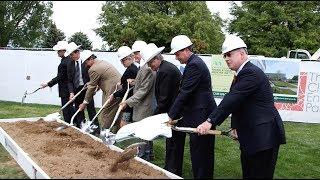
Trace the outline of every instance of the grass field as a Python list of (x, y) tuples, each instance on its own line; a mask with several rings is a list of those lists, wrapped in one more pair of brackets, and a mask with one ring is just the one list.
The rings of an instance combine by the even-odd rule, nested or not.
[[(287, 144), (281, 146), (275, 172), (274, 178), (289, 179), (301, 179), (320, 178), (320, 124), (295, 123), (291, 122), (285, 122), (285, 127), (287, 140)], [(216, 138), (215, 151), (215, 165), (214, 178), (225, 179), (237, 179), (242, 178), (240, 161), (239, 156), (240, 155), (238, 143), (225, 137), (217, 136)], [(31, 104), (24, 104), (0, 101), (0, 119), (12, 118), (35, 117), (45, 116), (59, 110), (59, 106)], [(25, 179), (28, 178), (21, 168), (16, 164), (14, 159), (10, 155), (1, 145), (0, 147), (0, 179), (13, 178)], [(161, 167), (164, 167), (165, 139), (156, 139), (154, 142), (155, 160), (151, 162)], [(189, 139), (187, 138), (186, 142), (184, 163), (183, 168), (183, 178), (193, 178), (189, 152)], [(216, 129), (226, 130), (229, 127), (230, 121), (228, 120)], [(123, 147), (125, 143), (118, 144), (118, 146)]]

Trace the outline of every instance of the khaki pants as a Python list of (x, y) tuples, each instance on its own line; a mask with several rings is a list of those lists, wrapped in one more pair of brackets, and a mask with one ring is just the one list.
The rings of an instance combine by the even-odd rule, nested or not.
[[(113, 121), (117, 111), (119, 107), (119, 105), (121, 101), (121, 99), (114, 99), (112, 103), (106, 106), (104, 110), (102, 110), (102, 119), (104, 123), (103, 124), (102, 129), (108, 129), (111, 125)], [(120, 121), (121, 113), (120, 113), (112, 129), (111, 128), (111, 132), (116, 133), (120, 128)]]

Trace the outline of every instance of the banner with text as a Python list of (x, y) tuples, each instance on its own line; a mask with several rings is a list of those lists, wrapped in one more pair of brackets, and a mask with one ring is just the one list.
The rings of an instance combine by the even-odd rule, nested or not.
[[(290, 61), (277, 58), (250, 58), (250, 62), (251, 62), (261, 68), (269, 78), (270, 84), (273, 90), (273, 94), (276, 102), (297, 102), (298, 92), (298, 81), (300, 61), (295, 59)], [(213, 55), (212, 67), (211, 68), (212, 85), (215, 97), (219, 97), (221, 98), (228, 92), (233, 78), (234, 72), (229, 69), (226, 63), (221, 55)]]
[[(320, 62), (310, 61), (302, 61), (298, 59), (275, 58), (257, 57), (250, 57), (249, 60), (263, 70), (269, 79), (270, 84), (272, 88), (275, 101), (275, 105), (284, 121), (288, 121), (303, 122), (320, 123)], [(234, 72), (229, 69), (226, 63), (221, 55), (213, 55), (212, 58), (211, 70), (212, 86), (215, 98), (222, 99), (224, 95), (228, 92), (233, 78)]]

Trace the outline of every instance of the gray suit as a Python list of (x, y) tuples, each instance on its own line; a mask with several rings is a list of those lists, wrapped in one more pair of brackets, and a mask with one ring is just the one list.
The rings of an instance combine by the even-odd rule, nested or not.
[(145, 64), (139, 69), (138, 73), (134, 82), (135, 84), (133, 92), (135, 94), (125, 101), (130, 107), (133, 107), (133, 121), (136, 122), (141, 120), (152, 115), (153, 114), (152, 105), (153, 88), (155, 79), (155, 77), (152, 71), (148, 66), (149, 65)]

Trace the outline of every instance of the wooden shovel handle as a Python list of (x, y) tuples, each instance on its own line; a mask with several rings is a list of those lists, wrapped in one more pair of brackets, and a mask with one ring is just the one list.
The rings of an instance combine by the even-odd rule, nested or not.
[[(184, 127), (173, 127), (174, 130), (180, 131), (193, 133), (197, 133), (197, 132), (196, 128)], [(221, 131), (217, 130), (209, 130), (208, 129), (207, 134), (214, 135), (221, 135), (222, 133)]]

